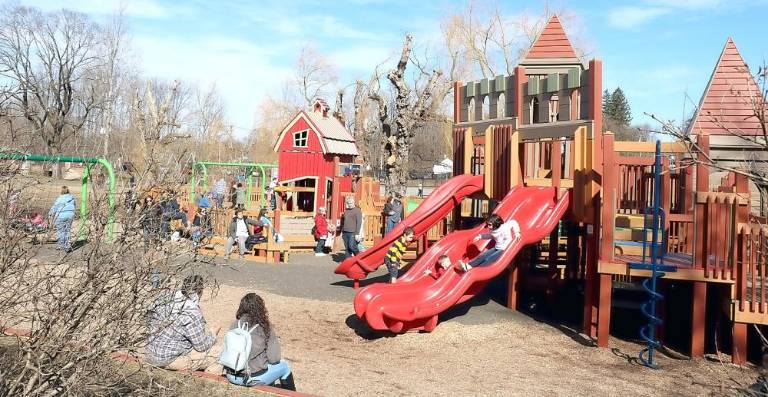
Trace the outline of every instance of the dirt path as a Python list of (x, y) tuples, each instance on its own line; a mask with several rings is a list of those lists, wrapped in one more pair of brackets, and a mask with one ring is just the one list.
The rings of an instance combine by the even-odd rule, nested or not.
[(351, 312), (350, 304), (312, 299), (283, 296), (257, 289), (223, 285), (213, 301), (207, 294), (203, 306), (210, 323), (226, 327), (232, 320), (239, 300), (246, 292), (255, 291), (264, 297), (281, 339), (284, 357), (291, 361), (300, 391), (329, 396), (464, 395), (498, 396), (517, 395), (654, 395), (710, 395), (733, 394), (737, 382), (748, 385), (756, 378), (755, 371), (703, 360), (679, 361), (662, 358), (663, 371), (652, 371), (630, 363), (640, 346), (619, 340), (611, 339), (612, 349), (599, 349), (585, 346), (551, 326), (533, 321), (504, 321), (488, 324), (467, 325), (456, 322), (441, 323), (431, 334), (411, 333), (394, 337), (376, 335), (367, 330)]

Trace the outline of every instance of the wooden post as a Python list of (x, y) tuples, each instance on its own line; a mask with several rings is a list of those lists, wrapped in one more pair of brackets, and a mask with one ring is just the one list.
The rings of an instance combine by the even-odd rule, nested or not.
[(603, 137), (604, 149), (604, 173), (602, 193), (602, 237), (599, 258), (605, 261), (613, 262), (614, 258), (614, 239), (615, 217), (615, 197), (617, 181), (617, 174), (614, 150), (614, 133), (606, 132)]
[(492, 198), (494, 191), (494, 176), (497, 171), (493, 169), (495, 164), (493, 145), (494, 135), (494, 126), (490, 126), (485, 129), (484, 144), (484, 191), (488, 198)]
[[(747, 360), (747, 324), (734, 322), (732, 331), (733, 345), (733, 350), (731, 355), (733, 364), (742, 365), (746, 364)], [(742, 223), (747, 223), (749, 219), (750, 200), (748, 180), (745, 175), (735, 175), (736, 180), (735, 185), (737, 194), (746, 194), (748, 204), (744, 205), (738, 202), (735, 222), (737, 226), (736, 231), (738, 234), (738, 225)], [(734, 234), (733, 236), (736, 247), (734, 247), (734, 272), (739, 275), (739, 280), (736, 281), (737, 285), (741, 284), (746, 272), (745, 267), (750, 265), (745, 260), (738, 261), (736, 257), (736, 251), (742, 250), (743, 244), (743, 240)], [(745, 298), (742, 294), (738, 293), (737, 298), (741, 301)], [(740, 256), (743, 258), (743, 251)]]
[(507, 307), (512, 310), (517, 310), (518, 293), (519, 265), (519, 260), (514, 260), (509, 272), (508, 279), (508, 290)]
[(454, 100), (453, 113), (454, 124), (461, 122), (461, 116), (462, 94), (462, 89), (463, 85), (461, 81), (455, 81), (453, 84), (453, 92)]
[(473, 132), (471, 127), (465, 129), (464, 134), (464, 157), (463, 161), (465, 174), (472, 174), (472, 159), (474, 151)]
[(705, 331), (706, 294), (707, 290), (706, 282), (696, 281), (698, 282), (693, 282), (692, 305), (692, 323), (691, 336), (690, 357), (695, 358), (702, 357), (704, 353)]
[(611, 307), (612, 293), (612, 275), (608, 274), (599, 274), (599, 310), (598, 308), (597, 342), (598, 347), (608, 347), (610, 324)]
[(510, 182), (509, 184), (510, 188), (523, 184), (523, 178), (521, 172), (522, 169), (521, 164), (520, 137), (518, 131), (514, 131), (511, 136), (509, 144), (510, 158)]

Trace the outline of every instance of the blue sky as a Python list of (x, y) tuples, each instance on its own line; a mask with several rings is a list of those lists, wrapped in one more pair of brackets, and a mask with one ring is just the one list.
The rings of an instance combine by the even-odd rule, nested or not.
[[(308, 42), (338, 67), (340, 85), (346, 85), (358, 78), (366, 78), (377, 64), (398, 51), (404, 32), (413, 33), (417, 41), (437, 41), (440, 36), (440, 20), (446, 12), (464, 7), (465, 1), (411, 0), (268, 1), (142, 0), (21, 0), (23, 4), (50, 10), (65, 7), (89, 14), (98, 19), (106, 18), (123, 4), (130, 29), (132, 46), (146, 75), (170, 79), (179, 78), (205, 86), (215, 83), (226, 103), (229, 116), (241, 134), (253, 125), (257, 106), (267, 95), (280, 96), (282, 82), (289, 78), (301, 47)], [(567, 9), (577, 16), (567, 32), (604, 62), (604, 87), (610, 89), (621, 86), (631, 103), (635, 121), (651, 122), (642, 112), (651, 112), (667, 119), (681, 120), (698, 101), (727, 37), (731, 36), (753, 71), (767, 59), (768, 49), (764, 41), (765, 31), (758, 28), (765, 24), (768, 0), (653, 0), (621, 1), (560, 1), (548, 1), (550, 9)], [(507, 15), (542, 10), (544, 2), (509, 0), (499, 2)]]

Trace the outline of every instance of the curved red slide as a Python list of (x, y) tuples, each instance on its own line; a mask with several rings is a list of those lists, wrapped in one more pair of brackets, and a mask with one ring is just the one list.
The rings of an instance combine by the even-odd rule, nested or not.
[(401, 236), (406, 227), (414, 227), (415, 237), (425, 234), (433, 226), (447, 215), (455, 206), (459, 205), (462, 199), (483, 189), (483, 176), (464, 174), (453, 177), (439, 186), (410, 214), (379, 242), (369, 249), (353, 257), (347, 258), (336, 267), (335, 273), (345, 275), (349, 278), (356, 280), (362, 279), (369, 273), (374, 271), (383, 264), (385, 254), (393, 242)]
[(427, 269), (434, 269), (438, 256), (448, 255), (453, 263), (460, 259), (467, 262), (489, 247), (489, 241), (477, 238), (479, 234), (488, 232), (484, 225), (471, 229), (454, 232), (434, 244), (408, 271), (396, 284), (375, 284), (364, 288), (356, 295), (354, 303), (356, 314), (374, 329), (401, 332), (409, 330), (433, 330), (437, 324), (438, 315), (453, 306), (469, 299), (479, 293), (488, 281), (502, 273), (511, 261), (525, 245), (539, 242), (549, 234), (567, 211), (569, 201), (568, 194), (556, 200), (554, 188), (517, 187), (510, 191), (494, 212), (505, 220), (516, 219), (521, 227), (522, 239), (510, 245), (498, 260), (491, 266), (476, 268), (464, 273), (450, 268), (438, 279), (423, 273)]

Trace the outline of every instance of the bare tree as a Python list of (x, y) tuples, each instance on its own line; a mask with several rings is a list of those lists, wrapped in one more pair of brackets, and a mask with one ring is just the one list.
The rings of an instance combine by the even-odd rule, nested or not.
[(334, 67), (319, 53), (311, 46), (307, 45), (302, 48), (299, 56), (297, 60), (294, 81), (299, 94), (305, 106), (309, 106), (315, 98), (329, 94), (327, 91), (337, 80), (337, 73)]
[(406, 69), (410, 59), (414, 38), (410, 35), (406, 35), (401, 54), (397, 66), (388, 73), (387, 78), (395, 91), (393, 118), (388, 113), (388, 106), (380, 94), (375, 93), (370, 97), (379, 104), (379, 118), (381, 122), (383, 134), (386, 139), (383, 146), (388, 156), (386, 163), (387, 178), (386, 185), (388, 191), (404, 194), (407, 185), (408, 175), (408, 163), (417, 128), (421, 126), (433, 117), (434, 101), (433, 95), (440, 80), (442, 72), (437, 70), (430, 73), (421, 72), (419, 78), (426, 76), (426, 82), (413, 88), (406, 82)]
[[(81, 14), (65, 10), (47, 14), (31, 8), (16, 7), (4, 10), (0, 19), (0, 75), (9, 82), (12, 101), (9, 105), (9, 109), (25, 119), (30, 133), (40, 136), (46, 153), (50, 155), (59, 154), (67, 140), (79, 134), (87, 123), (91, 122), (95, 112), (102, 104), (102, 98), (96, 93), (94, 78), (104, 62), (100, 49), (103, 45), (103, 32), (100, 27)], [(58, 175), (58, 166), (54, 170)]]

